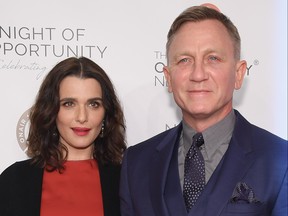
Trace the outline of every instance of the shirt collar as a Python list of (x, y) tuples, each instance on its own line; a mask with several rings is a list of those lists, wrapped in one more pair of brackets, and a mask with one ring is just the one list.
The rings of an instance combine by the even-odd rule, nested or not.
[[(208, 158), (210, 158), (213, 153), (218, 149), (220, 145), (224, 144), (229, 143), (233, 132), (235, 121), (235, 117), (234, 110), (232, 110), (226, 117), (217, 123), (208, 128), (204, 131), (202, 132), (204, 139), (204, 148), (207, 154)], [(182, 122), (183, 128), (183, 140), (185, 152), (188, 152), (189, 149), (192, 144), (192, 140), (193, 136), (198, 132), (192, 128), (183, 120)]]

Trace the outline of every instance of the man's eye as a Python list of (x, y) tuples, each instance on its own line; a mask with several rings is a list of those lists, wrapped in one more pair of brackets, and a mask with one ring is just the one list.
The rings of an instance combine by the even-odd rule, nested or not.
[(188, 58), (184, 58), (179, 61), (181, 63), (186, 63), (190, 60)]
[(218, 57), (214, 56), (209, 56), (209, 60), (214, 61), (218, 61), (220, 59)]

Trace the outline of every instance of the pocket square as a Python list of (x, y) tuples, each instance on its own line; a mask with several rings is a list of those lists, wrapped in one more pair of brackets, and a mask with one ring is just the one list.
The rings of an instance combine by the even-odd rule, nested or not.
[(258, 203), (261, 201), (257, 200), (257, 199), (254, 192), (253, 192), (252, 188), (248, 186), (245, 182), (238, 182), (233, 192), (231, 200), (232, 203), (240, 202), (253, 203)]

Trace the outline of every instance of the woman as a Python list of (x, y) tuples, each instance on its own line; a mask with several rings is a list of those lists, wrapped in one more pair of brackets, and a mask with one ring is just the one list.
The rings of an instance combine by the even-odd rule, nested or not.
[(112, 84), (109, 78), (102, 68), (92, 61), (84, 57), (78, 58), (71, 57), (57, 64), (46, 77), (41, 86), (35, 103), (31, 109), (30, 118), (30, 126), (28, 138), (28, 154), (31, 159), (13, 164), (0, 175), (0, 216), (20, 216), (66, 216), (80, 215), (87, 216), (91, 215), (108, 216), (120, 215), (118, 191), (119, 187), (120, 167), (123, 152), (126, 148), (125, 135), (125, 126), (123, 113)]

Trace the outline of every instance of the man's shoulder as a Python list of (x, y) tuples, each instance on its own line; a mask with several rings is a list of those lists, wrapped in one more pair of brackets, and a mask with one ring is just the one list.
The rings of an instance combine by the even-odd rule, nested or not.
[(267, 141), (268, 142), (273, 141), (275, 144), (275, 142), (281, 144), (279, 143), (283, 144), (287, 144), (287, 140), (284, 139), (263, 128), (257, 126), (252, 124), (253, 131), (255, 135), (256, 135), (262, 139)]
[(287, 140), (286, 140), (267, 130), (251, 123), (246, 119), (238, 112), (236, 115), (237, 119), (235, 127), (234, 135), (239, 138), (244, 137), (249, 137), (250, 141), (254, 144), (254, 148), (259, 148), (265, 150), (274, 148), (273, 149), (273, 151), (277, 151), (281, 152), (282, 151), (287, 152)]

